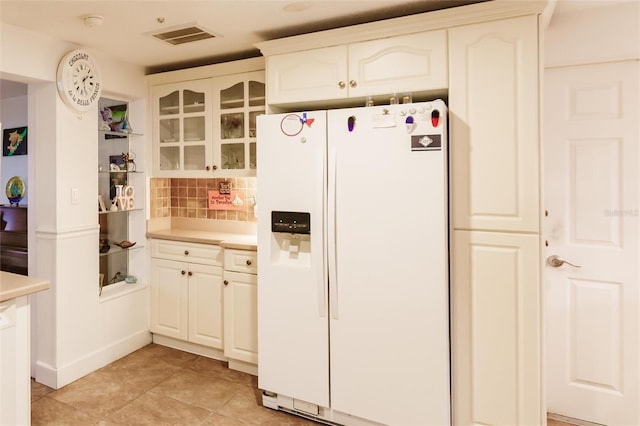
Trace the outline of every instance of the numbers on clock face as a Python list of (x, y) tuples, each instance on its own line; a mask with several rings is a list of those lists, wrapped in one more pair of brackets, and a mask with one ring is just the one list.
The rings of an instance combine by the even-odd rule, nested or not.
[(85, 99), (90, 97), (95, 92), (96, 88), (94, 80), (94, 75), (90, 64), (84, 61), (78, 60), (72, 74), (72, 79), (73, 87), (75, 87), (76, 95)]

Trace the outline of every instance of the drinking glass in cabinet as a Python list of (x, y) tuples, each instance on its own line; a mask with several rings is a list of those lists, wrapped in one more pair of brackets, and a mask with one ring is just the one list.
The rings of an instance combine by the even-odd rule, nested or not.
[(221, 144), (222, 169), (245, 169), (244, 143), (233, 143), (231, 144)]
[(179, 91), (175, 91), (159, 99), (159, 111), (160, 115), (164, 115), (177, 114), (179, 111)]
[(194, 146), (184, 146), (184, 170), (205, 170), (205, 145), (196, 145)]
[(184, 142), (199, 141), (204, 140), (205, 136), (205, 116), (199, 116), (197, 117), (188, 117), (184, 118), (184, 126), (185, 130), (184, 137)]
[(169, 147), (160, 147), (160, 161), (159, 166), (160, 170), (175, 170), (179, 169), (180, 165), (180, 151), (179, 147), (173, 146)]
[(221, 115), (221, 139), (229, 139), (244, 138), (244, 113), (232, 113)]
[(183, 103), (184, 113), (189, 113), (204, 112), (205, 108), (205, 100), (204, 93), (200, 92), (196, 92), (189, 90), (184, 90), (183, 95)]
[(223, 109), (240, 108), (244, 107), (244, 83), (240, 82), (220, 92), (220, 108)]
[(256, 156), (256, 142), (251, 142), (249, 145), (249, 163), (250, 169), (256, 169), (256, 163), (257, 165)]
[(180, 130), (180, 121), (176, 118), (171, 119), (162, 119), (159, 121), (160, 137), (160, 143), (166, 143), (177, 142), (179, 138)]
[(265, 105), (265, 84), (260, 82), (254, 81), (249, 81), (249, 106), (261, 106)]

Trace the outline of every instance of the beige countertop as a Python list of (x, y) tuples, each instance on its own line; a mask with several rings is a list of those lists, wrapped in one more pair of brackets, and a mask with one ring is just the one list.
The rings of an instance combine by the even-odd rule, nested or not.
[(170, 221), (148, 221), (146, 237), (150, 238), (218, 245), (224, 248), (229, 248), (247, 250), (257, 250), (257, 237), (253, 229), (253, 225), (216, 223), (194, 220), (186, 220), (178, 221), (174, 219)]
[(48, 280), (21, 275), (2, 271), (0, 271), (0, 302), (13, 299), (40, 291), (49, 289), (50, 283)]

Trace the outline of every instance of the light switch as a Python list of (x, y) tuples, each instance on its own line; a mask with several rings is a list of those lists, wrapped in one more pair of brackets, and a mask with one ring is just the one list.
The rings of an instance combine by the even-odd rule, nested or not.
[(71, 204), (75, 204), (74, 205), (79, 203), (79, 192), (78, 188), (71, 188)]

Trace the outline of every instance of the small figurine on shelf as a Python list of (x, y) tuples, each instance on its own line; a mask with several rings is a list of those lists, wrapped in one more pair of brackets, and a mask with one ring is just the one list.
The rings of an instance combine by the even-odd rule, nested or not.
[(135, 152), (131, 151), (126, 153), (122, 153), (122, 158), (124, 162), (126, 170), (130, 172), (135, 172), (136, 170), (135, 157), (136, 157)]

